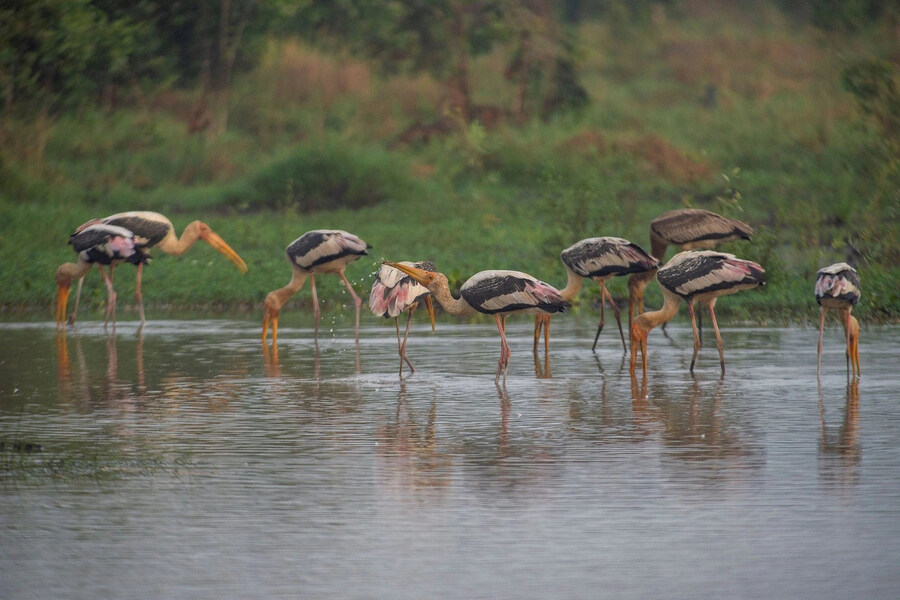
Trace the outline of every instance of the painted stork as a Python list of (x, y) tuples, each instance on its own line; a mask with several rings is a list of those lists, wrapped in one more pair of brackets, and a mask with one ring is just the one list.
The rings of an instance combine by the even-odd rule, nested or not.
[[(670, 245), (676, 246), (682, 251), (701, 249), (713, 249), (720, 243), (737, 240), (750, 240), (754, 232), (751, 226), (744, 222), (701, 209), (686, 208), (668, 211), (655, 218), (650, 224), (651, 254), (661, 262), (665, 260), (666, 249)], [(644, 312), (643, 300), (644, 290), (653, 278), (651, 270), (634, 274), (629, 279), (629, 328), (631, 328), (633, 316)]]
[(439, 272), (432, 272), (398, 263), (383, 260), (384, 264), (398, 269), (429, 289), (444, 309), (451, 314), (462, 315), (477, 312), (493, 316), (501, 336), (501, 350), (495, 381), (499, 381), (501, 372), (505, 375), (509, 364), (510, 352), (505, 333), (505, 323), (507, 315), (517, 312), (539, 312), (551, 313), (562, 312), (570, 305), (556, 288), (525, 273), (505, 270), (488, 270), (477, 273), (468, 279), (460, 288), (460, 298), (454, 298), (450, 291), (447, 277)]
[[(564, 300), (570, 301), (577, 295), (585, 278), (591, 279), (601, 286), (601, 317), (592, 348), (594, 352), (604, 324), (605, 304), (607, 300), (614, 311), (623, 345), (623, 351), (627, 351), (621, 325), (620, 312), (617, 305), (607, 290), (605, 283), (612, 277), (655, 270), (659, 263), (657, 259), (649, 255), (637, 245), (625, 239), (614, 237), (597, 237), (582, 240), (562, 251), (560, 257), (566, 269), (567, 283), (560, 293)], [(541, 330), (544, 327), (545, 355), (549, 352), (549, 326), (551, 315), (546, 313), (538, 313), (535, 319), (534, 350), (536, 354)]]
[[(177, 256), (183, 254), (199, 240), (203, 240), (234, 263), (243, 274), (249, 269), (239, 255), (217, 234), (207, 225), (199, 220), (191, 222), (184, 230), (180, 238), (176, 236), (174, 226), (168, 218), (159, 213), (147, 211), (131, 211), (113, 215), (87, 223), (101, 224), (125, 228), (133, 233), (135, 248), (145, 254), (152, 248), (157, 248), (163, 253)], [(145, 261), (137, 262), (137, 270), (135, 293), (142, 325), (146, 322), (142, 300), (142, 272)], [(70, 325), (74, 323), (83, 280), (80, 279), (76, 296), (76, 307), (69, 319)]]
[[(433, 333), (435, 329), (434, 311), (431, 293), (428, 289), (404, 273), (387, 265), (382, 265), (376, 274), (369, 298), (369, 308), (376, 316), (388, 318), (394, 317), (400, 357), (400, 376), (402, 377), (404, 360), (414, 373), (415, 369), (406, 355), (406, 347), (412, 316), (420, 300), (424, 300), (429, 314)], [(434, 264), (429, 261), (415, 262), (404, 261), (400, 264), (431, 272), (437, 271)], [(408, 315), (405, 332), (401, 338), (399, 323), (399, 315), (405, 311)]]
[(356, 312), (356, 339), (358, 343), (361, 300), (343, 273), (347, 265), (365, 255), (371, 246), (355, 235), (341, 230), (313, 230), (305, 233), (290, 244), (286, 249), (286, 256), (292, 267), (292, 276), (290, 282), (284, 287), (273, 291), (268, 294), (265, 301), (262, 340), (264, 344), (271, 324), (273, 345), (277, 343), (277, 332), (279, 312), (284, 303), (301, 289), (307, 278), (310, 278), (315, 319), (315, 333), (317, 337), (320, 314), (314, 276), (320, 274), (337, 273), (354, 300)]
[(693, 305), (698, 301), (707, 305), (716, 335), (722, 373), (725, 372), (724, 348), (713, 308), (718, 297), (735, 293), (739, 291), (765, 285), (765, 271), (758, 263), (737, 258), (731, 254), (707, 250), (681, 252), (668, 261), (656, 274), (663, 294), (664, 304), (660, 310), (644, 313), (635, 318), (631, 330), (630, 373), (634, 375), (637, 351), (642, 353), (644, 378), (647, 371), (647, 337), (650, 330), (672, 319), (677, 313), (679, 304), (684, 299), (689, 309), (694, 337), (694, 347), (690, 370), (693, 371), (700, 344)]
[(858, 350), (859, 330), (859, 324), (856, 318), (851, 315), (852, 307), (857, 304), (861, 296), (860, 279), (856, 270), (847, 263), (837, 263), (821, 269), (816, 273), (815, 294), (817, 302), (821, 307), (821, 315), (818, 348), (817, 375), (821, 369), (822, 342), (826, 312), (830, 309), (838, 310), (841, 314), (846, 336), (846, 350), (848, 377), (852, 373), (854, 377), (859, 377), (860, 371)]
[[(58, 286), (56, 316), (57, 328), (65, 326), (67, 301), (73, 279), (78, 279), (80, 284), (84, 277), (93, 265), (97, 264), (107, 288), (108, 296), (104, 326), (108, 323), (111, 315), (115, 323), (116, 294), (113, 285), (113, 270), (116, 264), (125, 261), (141, 266), (151, 259), (146, 252), (136, 246), (133, 232), (125, 228), (101, 223), (97, 221), (89, 221), (78, 228), (70, 237), (69, 242), (78, 254), (78, 263), (64, 263), (57, 268), (56, 277)], [(109, 275), (103, 269), (104, 265), (109, 267)]]

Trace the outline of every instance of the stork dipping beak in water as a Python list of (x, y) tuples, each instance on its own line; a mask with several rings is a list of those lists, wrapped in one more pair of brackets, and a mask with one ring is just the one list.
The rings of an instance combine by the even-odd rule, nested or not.
[(477, 273), (468, 279), (460, 288), (460, 298), (454, 298), (450, 292), (448, 279), (443, 273), (427, 271), (399, 263), (384, 260), (382, 264), (393, 267), (408, 275), (431, 291), (444, 310), (455, 315), (464, 315), (476, 312), (493, 316), (501, 338), (501, 350), (495, 381), (499, 381), (501, 372), (505, 375), (509, 365), (510, 352), (505, 333), (505, 320), (510, 313), (560, 313), (570, 306), (556, 288), (526, 273), (504, 270), (490, 270)]

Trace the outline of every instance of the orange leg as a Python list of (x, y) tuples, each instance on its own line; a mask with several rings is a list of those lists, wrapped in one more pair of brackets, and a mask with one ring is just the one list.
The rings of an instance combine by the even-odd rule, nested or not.
[(145, 314), (142, 299), (142, 277), (143, 263), (138, 263), (137, 269), (135, 295), (139, 310), (141, 325), (143, 327), (145, 320)]
[[(551, 318), (549, 314), (545, 315), (544, 331), (545, 353), (545, 360), (549, 362), (549, 347), (550, 325), (550, 320)], [(549, 365), (548, 368), (549, 371)]]
[(617, 305), (614, 301), (611, 295), (606, 288), (605, 284), (601, 284), (602, 289), (602, 293), (605, 294), (610, 304), (613, 309), (617, 322), (618, 327), (623, 346), (623, 352), (627, 352), (627, 348), (621, 324), (620, 311)]
[(828, 309), (822, 306), (821, 312), (820, 327), (817, 350), (817, 376), (820, 372), (821, 367), (822, 349), (822, 343), (826, 312), (827, 314)]
[(499, 378), (502, 370), (504, 377), (504, 381), (506, 376), (506, 370), (508, 367), (510, 353), (507, 341), (505, 335), (505, 316), (501, 317), (499, 314), (495, 314), (495, 319), (501, 338), (501, 351), (495, 382), (499, 381)]
[(860, 367), (858, 346), (859, 336), (857, 331), (855, 334), (851, 334), (851, 360), (853, 365), (855, 369), (855, 377), (859, 377), (861, 373)]
[(689, 301), (688, 304), (694, 338), (693, 354), (689, 372), (693, 373), (695, 364), (700, 346), (700, 342), (693, 303)]
[(717, 341), (717, 346), (720, 357), (721, 372), (724, 376), (725, 370), (724, 345), (717, 323), (714, 311), (714, 302), (711, 302), (707, 305), (713, 325)]
[(113, 286), (113, 265), (109, 266), (110, 272), (108, 276), (100, 264), (98, 267), (106, 285), (108, 293), (108, 298), (104, 323), (104, 327), (106, 327), (112, 315), (113, 326), (115, 324), (115, 308), (117, 296)]
[(356, 313), (355, 317), (355, 338), (358, 345), (359, 337), (360, 309), (362, 302), (361, 298), (356, 293), (342, 271), (339, 273), (340, 277), (344, 283), (352, 297), (355, 305), (355, 309)]
[(601, 314), (600, 321), (598, 327), (592, 347), (592, 352), (595, 352), (596, 346), (604, 325), (605, 308), (606, 296), (605, 291), (605, 287), (601, 281)]
[(408, 312), (408, 317), (405, 332), (401, 340), (399, 325), (399, 319), (395, 316), (395, 323), (397, 331), (399, 349), (399, 353), (401, 358), (400, 365), (400, 375), (402, 378), (403, 363), (406, 362), (412, 372), (415, 372), (415, 368), (406, 355), (406, 346), (410, 328), (412, 315), (415, 310), (416, 306), (412, 305)]
[(314, 329), (314, 337), (318, 338), (317, 337), (318, 333), (318, 327), (321, 314), (318, 301), (317, 293), (314, 276), (312, 274), (310, 278), (312, 297), (314, 308), (314, 318), (315, 322)]
[(542, 329), (543, 329), (544, 333), (545, 357), (549, 357), (549, 332), (551, 315), (544, 313), (540, 313), (535, 316), (535, 325), (533, 345), (533, 352), (537, 357), (538, 353), (538, 346)]
[[(73, 310), (68, 319), (68, 325), (74, 325), (75, 323), (76, 317), (79, 305), (80, 298), (82, 286), (84, 281), (84, 277), (78, 279), (78, 283), (75, 302)], [(63, 313), (63, 319), (65, 316)]]

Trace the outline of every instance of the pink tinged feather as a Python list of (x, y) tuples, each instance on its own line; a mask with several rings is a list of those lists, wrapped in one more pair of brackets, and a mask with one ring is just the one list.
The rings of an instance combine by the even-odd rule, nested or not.
[(540, 280), (526, 282), (525, 291), (532, 295), (538, 300), (542, 302), (546, 301), (551, 302), (561, 302), (562, 298), (558, 290), (552, 286)]
[(118, 256), (122, 258), (126, 258), (130, 256), (135, 252), (133, 240), (119, 236), (112, 236), (107, 245), (113, 256)]

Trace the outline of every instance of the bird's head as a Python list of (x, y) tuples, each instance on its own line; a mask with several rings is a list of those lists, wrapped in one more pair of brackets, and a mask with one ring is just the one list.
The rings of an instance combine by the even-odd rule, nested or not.
[(284, 302), (283, 302), (276, 290), (276, 291), (270, 292), (267, 296), (264, 303), (264, 316), (267, 318), (277, 317)]
[(381, 263), (390, 266), (402, 272), (427, 288), (433, 291), (432, 286), (442, 278), (446, 280), (445, 276), (439, 272), (422, 269), (401, 263), (386, 261), (386, 260)]
[(223, 238), (216, 233), (207, 225), (199, 220), (195, 222), (199, 239), (203, 240), (215, 249), (227, 257), (239, 269), (241, 273), (246, 273), (248, 269), (247, 265), (235, 251), (225, 242)]

